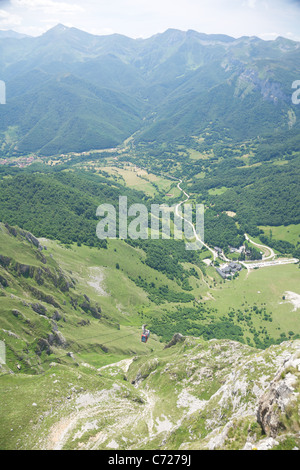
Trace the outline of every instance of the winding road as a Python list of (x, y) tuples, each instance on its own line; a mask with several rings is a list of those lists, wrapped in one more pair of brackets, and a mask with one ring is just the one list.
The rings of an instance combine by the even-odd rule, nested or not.
[(271, 254), (267, 256), (263, 255), (262, 259), (265, 261), (269, 259), (274, 259), (276, 255), (272, 248), (266, 246), (261, 244), (259, 244), (250, 239), (248, 235), (247, 234), (243, 234), (245, 235), (245, 239), (251, 243), (252, 244), (258, 247), (263, 249), (267, 249), (270, 253)]
[(190, 221), (182, 216), (179, 212), (179, 207), (187, 201), (191, 197), (181, 188), (180, 184), (182, 183), (182, 180), (180, 179), (177, 185), (178, 189), (182, 192), (183, 192), (186, 197), (186, 198), (175, 206), (175, 212), (176, 216), (177, 216), (186, 222), (190, 225), (193, 231), (195, 237), (197, 241), (199, 241), (201, 245), (205, 246), (213, 255), (215, 261), (218, 256), (218, 253), (206, 244), (204, 242), (198, 235), (195, 228), (194, 224)]
[[(287, 258), (275, 259), (277, 255), (275, 253), (273, 249), (267, 246), (257, 243), (250, 239), (248, 235), (244, 234), (246, 240), (252, 244), (262, 249), (268, 250), (270, 254), (262, 256), (262, 260), (252, 262), (238, 261), (248, 270), (248, 274), (252, 268), (253, 269), (278, 265), (294, 264), (300, 261), (296, 258)], [(177, 187), (186, 197), (186, 198), (175, 206), (175, 214), (191, 226), (196, 239), (212, 253), (215, 261), (219, 254), (202, 240), (201, 240), (196, 231), (195, 227), (193, 223), (182, 216), (179, 212), (179, 207), (187, 201), (188, 201), (190, 197), (181, 187), (182, 181), (180, 178)], [(223, 260), (227, 262), (231, 262), (233, 260), (228, 259), (222, 251), (222, 256)], [(170, 177), (174, 180), (176, 178)]]

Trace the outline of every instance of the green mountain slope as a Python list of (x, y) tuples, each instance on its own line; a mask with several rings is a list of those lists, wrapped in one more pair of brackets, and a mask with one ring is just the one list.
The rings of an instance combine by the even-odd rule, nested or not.
[(7, 155), (35, 152), (45, 155), (102, 148), (115, 147), (139, 129), (138, 139), (143, 142), (179, 140), (213, 130), (218, 139), (231, 139), (235, 141), (281, 131), (288, 133), (292, 127), (299, 128), (299, 107), (292, 103), (292, 83), (297, 79), (299, 56), (298, 43), (280, 38), (275, 41), (263, 41), (257, 38), (246, 38), (235, 39), (220, 35), (205, 35), (192, 31), (169, 30), (145, 40), (134, 40), (120, 35), (94, 36), (79, 30), (59, 25), (37, 38), (0, 38), (0, 73), (7, 86), (7, 104), (0, 109), (0, 129), (5, 143), (5, 133), (12, 127), (18, 129), (13, 145), (8, 148), (2, 147), (2, 151)]
[[(299, 342), (285, 343), (262, 352), (231, 341), (200, 341), (196, 338), (185, 338), (177, 335), (169, 346), (162, 351), (140, 357), (136, 356), (109, 366), (96, 369), (83, 363), (75, 368), (52, 363), (51, 369), (43, 375), (26, 377), (22, 374), (0, 377), (0, 387), (3, 394), (2, 404), (6, 414), (2, 417), (1, 448), (56, 450), (159, 450), (225, 450), (258, 449), (262, 450), (279, 449), (290, 450), (299, 448)], [(9, 428), (11, 432), (2, 432)]]
[[(110, 354), (120, 354), (126, 357), (129, 351), (140, 349), (140, 324), (147, 323), (153, 335), (157, 335), (161, 341), (169, 341), (176, 332), (186, 335), (200, 336), (207, 340), (212, 338), (237, 340), (260, 348), (279, 343), (288, 338), (298, 338), (300, 333), (296, 310), (287, 301), (283, 301), (286, 291), (298, 293), (298, 269), (296, 265), (280, 266), (252, 272), (249, 277), (245, 269), (237, 279), (224, 283), (214, 268), (206, 266), (201, 260), (200, 253), (186, 252), (184, 244), (177, 241), (164, 242), (151, 240), (145, 245), (116, 240), (109, 240), (105, 249), (71, 244), (66, 245), (44, 238), (37, 239), (27, 231), (1, 224), (0, 254), (1, 258), (1, 324), (4, 339), (13, 341), (13, 347), (8, 349), (9, 355), (8, 366), (15, 371), (17, 362), (28, 372), (42, 369), (49, 364), (48, 358), (45, 364), (39, 358), (40, 351), (36, 343), (43, 342), (45, 349), (43, 360), (56, 353), (65, 357), (67, 348), (74, 348), (78, 352), (90, 344), (101, 354), (98, 358), (91, 353), (90, 360), (99, 364), (110, 361)], [(67, 338), (63, 343), (48, 344), (48, 337), (58, 330)], [(127, 344), (127, 332), (136, 337)]]
[(102, 328), (106, 330), (110, 328), (118, 330), (119, 326), (107, 313), (103, 312), (99, 303), (91, 301), (82, 291), (78, 291), (75, 280), (70, 272), (65, 272), (53, 257), (47, 253), (47, 249), (29, 232), (1, 224), (1, 256), (0, 260), (1, 278), (1, 339), (5, 341), (6, 347), (6, 362), (12, 371), (17, 371), (18, 367), (24, 372), (38, 373), (44, 366), (49, 367), (48, 355), (62, 355), (68, 362), (67, 347), (76, 347), (76, 335), (72, 338), (72, 332), (94, 324), (94, 333)]
[[(163, 290), (164, 299), (157, 303), (153, 293), (141, 279), (158, 288), (168, 286), (169, 292), (185, 293), (169, 276), (168, 263), (161, 266), (154, 265), (160, 245), (141, 248), (118, 240), (110, 240), (106, 250), (73, 245), (69, 248), (54, 241), (33, 236), (30, 232), (0, 223), (0, 339), (5, 346), (6, 362), (0, 366), (1, 413), (0, 448), (5, 449), (147, 449), (208, 449), (275, 448), (293, 448), (299, 446), (297, 405), (299, 384), (299, 341), (290, 341), (260, 350), (232, 340), (243, 340), (238, 333), (251, 334), (262, 344), (266, 331), (275, 331), (283, 323), (282, 314), (286, 316), (286, 330), (297, 329), (297, 313), (292, 313), (292, 305), (272, 305), (275, 314), (269, 314), (261, 305), (251, 305), (250, 300), (258, 300), (261, 295), (271, 305), (266, 293), (269, 289), (272, 300), (284, 287), (276, 269), (261, 279), (261, 272), (254, 273), (248, 281), (244, 274), (230, 286), (223, 286), (210, 267), (202, 278), (198, 264), (186, 263), (177, 249), (178, 265), (170, 258), (171, 267), (191, 283), (193, 296), (203, 294), (202, 302), (171, 302)], [(292, 266), (282, 275), (289, 288), (297, 288), (296, 266)], [(141, 323), (147, 323), (152, 331), (147, 344), (140, 342)], [(166, 348), (174, 332), (190, 333), (191, 337), (176, 335)], [(222, 305), (229, 314), (227, 318), (218, 309)], [(278, 343), (287, 337), (283, 333)], [(186, 269), (194, 267), (193, 274)], [(160, 342), (157, 335), (166, 341)]]
[[(63, 153), (69, 151), (83, 151), (89, 148), (103, 148), (112, 147), (118, 144), (139, 128), (143, 106), (135, 99), (121, 93), (97, 87), (81, 79), (71, 76), (62, 76), (52, 79), (47, 76), (47, 80), (37, 72), (38, 77), (36, 86), (21, 94), (19, 89), (14, 97), (8, 98), (7, 106), (1, 109), (1, 128), (17, 127), (17, 140), (14, 153), (21, 154), (40, 151), (44, 155), (49, 155)], [(14, 87), (19, 87), (20, 81), (27, 83), (28, 75), (22, 75), (16, 83), (12, 83), (11, 93), (14, 93)], [(30, 72), (30, 79), (34, 74)], [(44, 83), (39, 83), (41, 78)]]

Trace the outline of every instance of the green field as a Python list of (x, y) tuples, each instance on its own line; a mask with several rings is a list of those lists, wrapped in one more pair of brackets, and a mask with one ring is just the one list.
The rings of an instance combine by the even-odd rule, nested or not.
[[(108, 178), (116, 179), (117, 182), (123, 184), (129, 188), (144, 192), (147, 196), (154, 197), (161, 193), (168, 193), (171, 187), (174, 186), (174, 182), (162, 176), (156, 175), (136, 166), (128, 164), (119, 166), (111, 159), (107, 159), (100, 167), (96, 161), (96, 163), (90, 162), (86, 165), (90, 169), (94, 169), (101, 174), (105, 174)], [(172, 188), (172, 193), (176, 196), (180, 195), (180, 191)], [(84, 168), (86, 166), (79, 165)]]
[[(298, 265), (284, 265), (279, 266), (269, 267), (251, 271), (249, 275), (245, 271), (236, 279), (222, 285), (222, 288), (212, 289), (211, 294), (215, 300), (213, 302), (220, 313), (227, 313), (230, 309), (241, 310), (244, 312), (254, 306), (261, 307), (266, 305), (266, 311), (272, 319), (272, 321), (264, 321), (261, 316), (254, 313), (250, 316), (255, 328), (265, 327), (271, 336), (277, 337), (279, 331), (285, 333), (288, 338), (290, 330), (298, 334), (300, 333), (300, 325), (299, 320), (300, 308), (295, 309), (294, 305), (283, 299), (287, 291), (296, 293), (300, 297), (300, 285), (299, 280), (300, 274)], [(250, 332), (245, 322), (241, 322), (246, 336)]]
[(226, 192), (228, 188), (224, 187), (220, 187), (222, 188), (217, 188), (211, 189), (208, 191), (210, 195), (221, 195), (225, 192)]
[(270, 238), (270, 234), (274, 239), (279, 240), (283, 240), (291, 243), (295, 245), (300, 242), (300, 224), (294, 225), (296, 224), (291, 224), (293, 225), (281, 226), (260, 226), (259, 228), (263, 231), (266, 236)]

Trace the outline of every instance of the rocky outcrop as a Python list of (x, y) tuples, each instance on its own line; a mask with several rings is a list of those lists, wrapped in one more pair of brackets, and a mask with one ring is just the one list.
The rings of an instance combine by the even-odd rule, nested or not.
[(4, 287), (8, 287), (9, 285), (9, 284), (6, 278), (0, 274), (0, 288), (1, 286)]
[(23, 232), (25, 231), (21, 232), (24, 234), (26, 239), (35, 246), (35, 247), (40, 248), (41, 246), (38, 240), (34, 235), (29, 232)]
[(17, 237), (18, 235), (22, 238), (27, 240), (28, 242), (32, 244), (37, 248), (41, 248), (41, 246), (38, 239), (31, 233), (25, 230), (23, 230), (19, 228), (8, 225), (10, 224), (5, 223), (5, 226), (10, 235)]
[(38, 289), (32, 286), (28, 286), (28, 288), (34, 296), (34, 297), (43, 302), (45, 302), (55, 307), (60, 309), (61, 307), (56, 301), (51, 294), (46, 294)]
[(22, 313), (16, 309), (14, 309), (13, 308), (12, 313), (16, 318), (22, 318), (24, 317)]
[(150, 374), (156, 370), (158, 365), (159, 365), (159, 362), (157, 358), (155, 358), (150, 361), (142, 366), (139, 370), (135, 378), (131, 382), (132, 384), (136, 386), (142, 381), (146, 379)]
[[(150, 353), (125, 359), (117, 363), (105, 365), (98, 369), (87, 363), (80, 363), (81, 368), (76, 374), (69, 369), (68, 375), (54, 372), (45, 375), (46, 381), (37, 381), (37, 386), (53, 385), (59, 399), (57, 403), (57, 422), (51, 420), (52, 429), (48, 429), (49, 420), (41, 419), (30, 428), (40, 449), (43, 445), (40, 436), (47, 436), (47, 443), (55, 436), (61, 436), (61, 448), (71, 447), (75, 449), (98, 450), (110, 450), (112, 441), (116, 449), (159, 449), (164, 452), (169, 449), (176, 449), (180, 452), (196, 450), (271, 450), (283, 448), (290, 450), (300, 448), (299, 418), (300, 414), (299, 398), (300, 394), (300, 341), (290, 341), (262, 350), (255, 349), (243, 344), (228, 340), (205, 340), (193, 337), (185, 337), (184, 343), (179, 336), (179, 342), (168, 350), (158, 349)], [(59, 341), (58, 332), (55, 328), (51, 334), (38, 340), (36, 351), (43, 356), (54, 350)], [(64, 355), (72, 359), (68, 364), (79, 366), (72, 351), (66, 348)], [(54, 361), (48, 366), (66, 371), (66, 365), (63, 369)], [(95, 431), (92, 436), (87, 430)], [(44, 416), (49, 416), (48, 410)]]
[(62, 316), (59, 312), (58, 310), (55, 310), (53, 314), (52, 318), (54, 321), (58, 321), (61, 320)]
[(46, 352), (47, 355), (50, 355), (52, 352), (49, 342), (44, 338), (40, 338), (37, 343), (37, 345), (35, 351), (38, 356), (42, 356), (40, 355), (44, 352)]
[(50, 346), (54, 345), (60, 347), (66, 347), (68, 343), (67, 342), (65, 338), (62, 334), (62, 333), (58, 331), (55, 331), (49, 335), (48, 336), (48, 342)]
[(40, 315), (41, 315), (45, 316), (47, 312), (46, 306), (45, 308), (42, 304), (36, 303), (32, 303), (31, 306), (32, 310)]
[(257, 420), (266, 435), (273, 438), (277, 437), (280, 432), (284, 431), (288, 425), (288, 417), (286, 416), (289, 408), (297, 406), (296, 405), (300, 390), (300, 359), (297, 355), (291, 358), (281, 367), (273, 381), (271, 382), (269, 390), (260, 398), (257, 413)]
[(252, 90), (256, 90), (260, 92), (264, 100), (270, 101), (276, 104), (280, 101), (289, 102), (289, 97), (284, 92), (281, 84), (273, 81), (271, 76), (267, 74), (264, 78), (260, 77), (258, 71), (254, 69), (246, 67), (238, 76), (236, 88), (235, 95), (243, 98)]
[(9, 266), (12, 260), (10, 257), (5, 256), (1, 254), (0, 255), (0, 265), (5, 268)]
[[(158, 355), (156, 363), (154, 357), (148, 359), (139, 358), (131, 364), (127, 375), (128, 379), (137, 389), (147, 390), (159, 394), (163, 391), (162, 397), (168, 402), (177, 399), (175, 406), (175, 414), (182, 409), (182, 418), (180, 422), (180, 428), (189, 430), (178, 450), (207, 449), (211, 450), (226, 449), (270, 449), (284, 445), (287, 438), (297, 448), (300, 444), (300, 435), (298, 431), (300, 427), (300, 341), (288, 342), (272, 346), (266, 350), (257, 350), (240, 343), (229, 340), (212, 340), (202, 343), (196, 338), (175, 336), (168, 345), (169, 349), (167, 354)], [(175, 425), (165, 440), (165, 448), (180, 436), (179, 428)], [(172, 405), (167, 405), (164, 409), (172, 422)]]
[[(68, 292), (70, 289), (75, 287), (75, 280), (68, 277), (59, 269), (51, 269), (44, 266), (41, 267), (28, 264), (21, 263), (13, 259), (2, 254), (0, 254), (0, 265), (9, 273), (15, 276), (34, 279), (38, 285), (42, 285), (47, 284), (59, 289), (62, 292)], [(37, 252), (39, 261), (41, 261), (44, 265), (47, 262), (45, 257), (41, 253)]]
[(94, 318), (99, 319), (101, 318), (101, 307), (97, 305), (96, 307), (92, 306), (87, 296), (85, 296), (85, 300), (80, 304), (79, 305), (82, 310), (87, 313), (91, 313)]
[(169, 348), (177, 344), (178, 343), (183, 342), (185, 339), (185, 337), (179, 333), (175, 333), (172, 339), (164, 348), (165, 349)]

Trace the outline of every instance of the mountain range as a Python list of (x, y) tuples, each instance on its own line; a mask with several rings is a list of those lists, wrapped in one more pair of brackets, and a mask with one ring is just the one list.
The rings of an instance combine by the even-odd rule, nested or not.
[(216, 139), (237, 141), (293, 130), (299, 126), (299, 107), (292, 103), (292, 83), (299, 78), (297, 66), (300, 59), (300, 43), (280, 37), (273, 41), (264, 41), (256, 37), (233, 38), (225, 35), (208, 35), (191, 30), (183, 31), (171, 29), (146, 39), (133, 39), (117, 34), (106, 36), (96, 36), (74, 28), (58, 25), (37, 38), (10, 32), (0, 31), (0, 79), (6, 82), (6, 105), (0, 106), (0, 141), (2, 156), (21, 155), (35, 152), (42, 156), (74, 151), (81, 151), (114, 147), (136, 132), (137, 141), (147, 142), (181, 141), (186, 138), (213, 133)]

